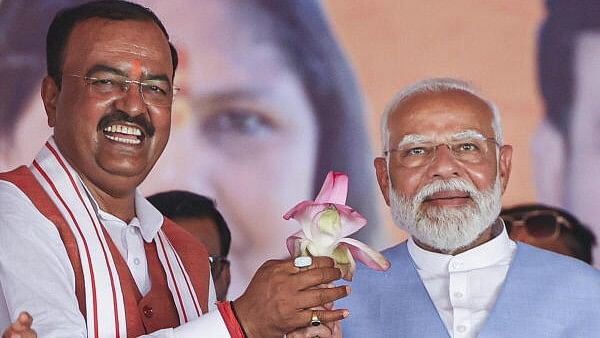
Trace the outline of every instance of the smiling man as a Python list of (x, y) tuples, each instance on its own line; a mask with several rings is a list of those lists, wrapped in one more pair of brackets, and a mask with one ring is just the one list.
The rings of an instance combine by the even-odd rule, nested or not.
[[(93, 2), (59, 12), (50, 26), (47, 38), (47, 57), (48, 75), (42, 82), (42, 97), (49, 125), (55, 131), (30, 166), (0, 175), (0, 327), (6, 327), (25, 309), (33, 316), (33, 327), (41, 337), (131, 337), (149, 334), (156, 337), (278, 337), (317, 321), (326, 323), (347, 317), (346, 310), (311, 310), (348, 294), (347, 287), (312, 288), (341, 278), (341, 273), (329, 258), (313, 258), (311, 269), (300, 270), (291, 260), (269, 261), (260, 268), (244, 294), (234, 301), (215, 304), (216, 298), (206, 249), (197, 239), (161, 215), (137, 190), (158, 159), (169, 138), (172, 102), (177, 89), (173, 83), (177, 54), (162, 23), (149, 9), (129, 2), (104, 0)], [(313, 335), (325, 336), (330, 333), (326, 324), (314, 329)], [(25, 330), (32, 322), (25, 320)]]
[(384, 113), (382, 123), (383, 156), (375, 159), (377, 178), (386, 203), (390, 206), (395, 223), (411, 234), (407, 241), (383, 252), (393, 265), (385, 273), (375, 273), (363, 268), (355, 274), (352, 295), (337, 304), (353, 311), (352, 317), (342, 323), (344, 337), (565, 337), (594, 337), (600, 332), (600, 272), (578, 261), (510, 240), (500, 219), (501, 197), (507, 185), (511, 167), (512, 146), (503, 143), (499, 112), (496, 107), (466, 83), (451, 79), (433, 79), (416, 83), (397, 94)]

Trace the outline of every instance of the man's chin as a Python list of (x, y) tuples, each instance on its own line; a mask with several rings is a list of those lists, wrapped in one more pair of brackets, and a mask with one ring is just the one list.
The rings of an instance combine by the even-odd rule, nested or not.
[(458, 239), (452, 236), (440, 237), (436, 238), (428, 237), (422, 238), (416, 237), (420, 235), (413, 234), (412, 236), (420, 243), (424, 245), (429, 249), (434, 251), (443, 253), (448, 254), (452, 254), (472, 245), (477, 239), (479, 235), (475, 236), (475, 238), (470, 239), (464, 238)]
[(419, 215), (413, 229), (408, 230), (410, 234), (422, 243), (432, 248), (442, 252), (454, 252), (470, 245), (477, 240), (477, 239), (485, 229), (475, 222), (479, 218), (474, 216), (473, 209), (469, 207), (455, 207), (449, 208), (443, 207), (424, 210), (423, 214)]

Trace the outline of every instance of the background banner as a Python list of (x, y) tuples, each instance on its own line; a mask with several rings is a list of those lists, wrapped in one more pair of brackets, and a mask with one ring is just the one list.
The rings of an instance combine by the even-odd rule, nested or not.
[[(144, 194), (183, 188), (212, 197), (232, 228), (232, 298), (238, 295), (262, 260), (286, 255), (284, 239), (298, 229), (296, 223), (283, 221), (282, 214), (301, 200), (314, 198), (328, 170), (346, 171), (350, 176), (349, 204), (368, 218), (369, 224), (359, 237), (375, 247), (384, 248), (406, 238), (392, 223), (376, 185), (372, 159), (381, 153), (379, 114), (396, 91), (413, 82), (428, 77), (457, 77), (471, 82), (498, 105), (502, 114), (506, 143), (514, 145), (513, 172), (503, 201), (506, 206), (535, 200), (568, 209), (600, 234), (598, 207), (594, 208), (600, 181), (594, 174), (600, 169), (600, 97), (596, 93), (600, 74), (600, 10), (593, 0), (568, 6), (559, 1), (494, 0), (490, 1), (455, 0), (450, 2), (413, 0), (345, 1), (191, 0), (139, 1), (153, 9), (164, 22), (181, 59), (174, 83), (182, 88), (173, 106), (171, 138), (163, 155), (142, 187)], [(76, 0), (0, 1), (0, 169), (6, 170), (29, 163), (50, 133), (40, 97), (40, 83), (45, 73), (45, 35), (51, 19), (57, 9), (82, 2)]]

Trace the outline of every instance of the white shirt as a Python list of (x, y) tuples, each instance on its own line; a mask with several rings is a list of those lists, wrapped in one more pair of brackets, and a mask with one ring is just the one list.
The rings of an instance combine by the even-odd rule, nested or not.
[[(79, 309), (75, 292), (75, 279), (73, 270), (65, 248), (55, 225), (43, 216), (24, 193), (9, 182), (0, 180), (0, 330), (6, 328), (18, 315), (20, 311), (29, 311), (33, 318), (33, 327), (37, 332), (39, 337), (86, 337), (86, 322)], [(114, 216), (96, 208), (99, 217), (127, 263), (141, 292), (145, 294), (151, 289), (150, 280), (143, 243), (152, 239), (162, 224), (162, 215), (142, 196), (136, 192), (136, 217), (128, 225)], [(156, 337), (193, 338), (200, 337), (230, 337), (223, 320), (218, 310), (213, 310), (197, 319), (173, 329), (167, 329), (154, 332), (149, 336)], [(214, 288), (210, 287), (209, 299), (215, 299)]]
[(407, 245), (409, 253), (416, 265), (417, 270), (450, 336), (457, 338), (476, 337), (482, 328), (484, 323), (495, 303), (506, 276), (516, 249), (516, 243), (509, 238), (504, 228), (502, 233), (486, 243), (454, 256), (427, 251), (416, 245), (413, 239), (409, 238)]

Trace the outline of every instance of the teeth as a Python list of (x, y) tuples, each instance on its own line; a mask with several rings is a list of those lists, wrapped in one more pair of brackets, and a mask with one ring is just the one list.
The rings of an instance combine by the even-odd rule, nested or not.
[(113, 141), (128, 144), (140, 144), (141, 142), (141, 140), (137, 139), (131, 139), (123, 138), (116, 136), (109, 135), (105, 135), (108, 139), (113, 140)]
[(134, 127), (127, 126), (123, 125), (110, 125), (112, 126), (108, 126), (103, 129), (105, 132), (116, 133), (127, 134), (125, 135), (141, 136), (142, 134), (141, 129)]

